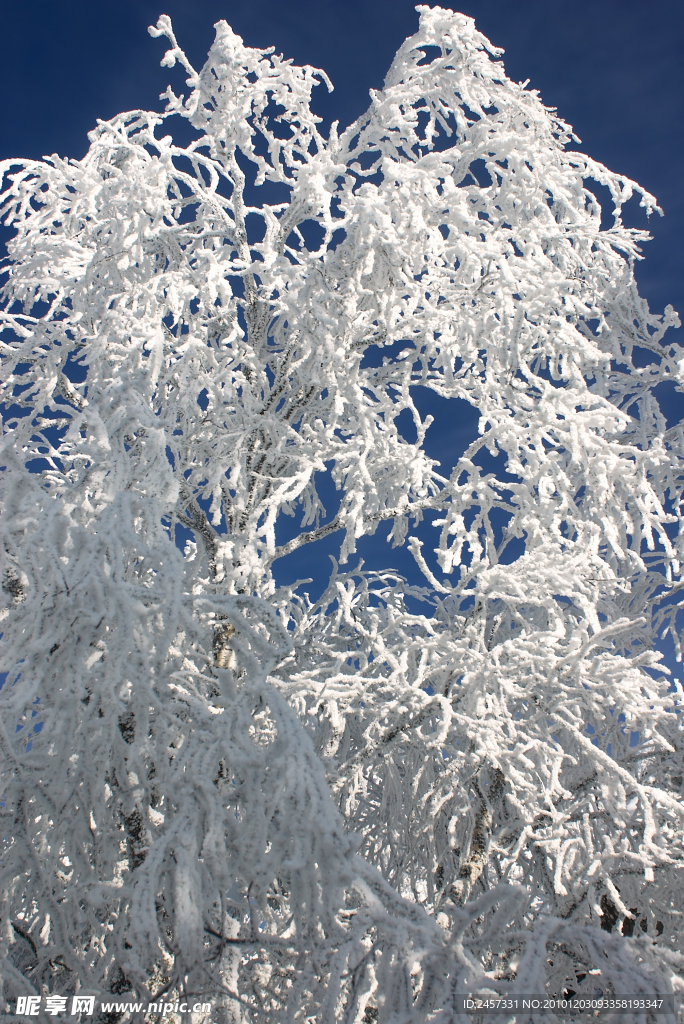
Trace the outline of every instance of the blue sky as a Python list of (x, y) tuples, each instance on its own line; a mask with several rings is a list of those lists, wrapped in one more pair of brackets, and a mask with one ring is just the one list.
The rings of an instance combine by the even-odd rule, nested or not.
[[(51, 152), (80, 158), (87, 147), (86, 135), (98, 117), (108, 118), (124, 109), (159, 109), (158, 94), (166, 87), (168, 72), (158, 66), (165, 43), (149, 38), (145, 28), (164, 12), (171, 16), (180, 42), (196, 65), (201, 65), (213, 37), (213, 22), (224, 17), (249, 45), (272, 45), (297, 61), (325, 68), (336, 88), (329, 98), (319, 89), (320, 114), (347, 124), (366, 108), (369, 87), (379, 87), (398, 45), (417, 27), (417, 15), (411, 0), (119, 0), (116, 4), (78, 0), (5, 1), (2, 20), (5, 43), (0, 71), (0, 156), (38, 157)], [(455, 0), (455, 8), (475, 17), (477, 26), (497, 45), (504, 47), (507, 74), (517, 80), (526, 80), (574, 126), (585, 150), (614, 170), (627, 174), (656, 195), (667, 216), (651, 220), (654, 241), (648, 246), (646, 263), (639, 267), (639, 280), (655, 311), (670, 302), (681, 311), (684, 270), (684, 193), (680, 185), (684, 140), (684, 7), (679, 0)]]
[[(369, 87), (379, 87), (396, 49), (416, 29), (418, 17), (411, 0), (120, 0), (115, 4), (78, 0), (5, 0), (2, 21), (5, 44), (0, 72), (0, 156), (38, 157), (56, 152), (63, 156), (82, 157), (87, 146), (86, 134), (99, 118), (108, 118), (124, 109), (162, 109), (158, 97), (167, 85), (169, 73), (158, 65), (165, 48), (164, 41), (151, 39), (145, 30), (162, 12), (171, 15), (179, 42), (195, 65), (200, 67), (213, 38), (213, 22), (225, 18), (250, 46), (272, 46), (297, 62), (325, 68), (336, 89), (330, 97), (318, 89), (318, 111), (327, 122), (338, 118), (344, 126), (366, 109)], [(627, 174), (655, 194), (666, 215), (652, 218), (649, 227), (654, 237), (637, 272), (641, 290), (657, 313), (668, 303), (684, 313), (684, 203), (681, 183), (684, 130), (684, 6), (680, 0), (455, 0), (454, 8), (475, 17), (477, 27), (506, 52), (503, 58), (509, 78), (531, 81), (547, 105), (556, 106), (583, 141), (580, 147), (614, 170)], [(431, 435), (443, 450), (465, 442), (473, 424), (440, 422)], [(389, 551), (374, 538), (367, 542), (367, 558), (408, 571), (413, 563), (401, 553)], [(294, 577), (310, 574), (322, 551), (310, 551), (291, 567)], [(676, 406), (667, 412), (679, 420)]]

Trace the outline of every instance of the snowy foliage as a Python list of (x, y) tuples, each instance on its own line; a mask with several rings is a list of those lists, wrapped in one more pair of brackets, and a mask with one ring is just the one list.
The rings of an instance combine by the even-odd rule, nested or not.
[[(6, 161), (2, 166), (4, 222), (14, 229), (3, 284), (2, 622), (2, 932), (5, 1000), (34, 992), (223, 994), (212, 1019), (228, 1022), (452, 1022), (460, 993), (665, 992), (684, 989), (681, 918), (684, 821), (682, 715), (653, 643), (669, 634), (678, 648), (684, 431), (667, 427), (657, 401), (658, 384), (682, 381), (683, 352), (664, 336), (678, 317), (651, 315), (633, 280), (643, 233), (622, 225), (622, 207), (634, 196), (651, 213), (654, 197), (571, 147), (572, 132), (532, 91), (507, 79), (495, 49), (463, 14), (419, 6), (420, 28), (401, 48), (367, 112), (346, 130), (323, 136), (309, 100), (323, 73), (245, 45), (223, 21), (202, 72), (192, 69), (164, 15), (151, 33), (171, 41), (163, 64), (186, 68), (188, 95), (166, 94), (166, 114), (132, 111), (97, 125), (83, 160)], [(479, 435), (447, 474), (426, 452), (414, 384), (479, 410)], [(340, 550), (321, 598), (276, 583), (277, 559), (333, 533)], [(422, 589), (358, 563), (357, 542), (389, 520), (393, 546), (407, 545), (424, 577)], [(340, 507), (328, 513), (318, 491), (326, 478), (336, 486)], [(178, 146), (164, 130), (181, 117), (194, 141)], [(415, 442), (396, 422), (407, 409), (415, 424)], [(299, 525), (280, 546), (277, 533), (293, 514)]]

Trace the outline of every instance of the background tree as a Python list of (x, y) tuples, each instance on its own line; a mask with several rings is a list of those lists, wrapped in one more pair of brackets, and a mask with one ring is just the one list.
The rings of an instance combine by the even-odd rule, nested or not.
[[(365, 116), (323, 138), (308, 101), (323, 73), (247, 46), (221, 21), (204, 70), (194, 72), (163, 15), (153, 33), (171, 40), (164, 64), (186, 67), (189, 96), (166, 92), (166, 115), (134, 110), (98, 125), (84, 160), (5, 161), (4, 219), (15, 228), (3, 295), (5, 390), (21, 410), (5, 432), (3, 455), (3, 758), (5, 998), (40, 989), (153, 996), (221, 992), (225, 1020), (452, 1020), (460, 994), (478, 991), (666, 992), (681, 984), (682, 746), (680, 719), (652, 639), (677, 631), (682, 428), (666, 429), (654, 388), (682, 377), (682, 352), (663, 337), (677, 315), (653, 316), (635, 288), (633, 267), (644, 233), (622, 226), (621, 207), (636, 193), (649, 213), (656, 201), (633, 183), (569, 148), (571, 130), (531, 92), (507, 79), (494, 49), (465, 16), (421, 6), (420, 31), (403, 45)], [(416, 384), (479, 409), (480, 434), (447, 475), (423, 451), (426, 428), (410, 390)], [(273, 564), (297, 548), (339, 531), (340, 550), (321, 598), (275, 584)], [(357, 542), (387, 520), (395, 546), (408, 545), (426, 582), (417, 589), (393, 572), (369, 572), (354, 558)], [(174, 114), (195, 129), (185, 147), (161, 131)], [(436, 526), (436, 563), (414, 532), (424, 515)], [(591, 179), (611, 190), (613, 223), (605, 227)], [(290, 540), (277, 544), (284, 514), (301, 523)], [(322, 505), (328, 480), (336, 486), (334, 510)], [(416, 440), (396, 422), (407, 412)]]

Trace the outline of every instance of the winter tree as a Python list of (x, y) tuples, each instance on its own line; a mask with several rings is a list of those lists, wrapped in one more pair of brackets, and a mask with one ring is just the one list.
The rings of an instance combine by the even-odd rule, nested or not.
[[(656, 646), (669, 633), (678, 649), (684, 432), (666, 428), (656, 386), (682, 380), (684, 356), (665, 334), (677, 315), (653, 316), (637, 291), (633, 271), (645, 233), (622, 225), (621, 208), (634, 194), (649, 214), (658, 206), (640, 186), (573, 150), (572, 130), (534, 92), (506, 77), (497, 51), (463, 14), (419, 6), (420, 28), (401, 48), (366, 113), (347, 129), (323, 135), (309, 99), (325, 73), (246, 45), (223, 21), (202, 71), (192, 68), (164, 15), (150, 32), (171, 43), (162, 64), (187, 71), (187, 94), (165, 93), (166, 112), (131, 111), (96, 125), (85, 158), (2, 163), (4, 222), (14, 229), (3, 279), (2, 587), (2, 937), (5, 1004), (28, 992), (159, 1000), (200, 994), (214, 998), (213, 1020), (229, 1022), (452, 1022), (465, 994), (663, 994), (682, 991), (683, 739), (679, 700)], [(426, 454), (415, 384), (479, 411), (479, 435), (448, 473)], [(340, 549), (320, 598), (308, 585), (278, 586), (273, 565), (296, 548), (334, 534)], [(425, 581), (413, 588), (396, 571), (369, 572), (357, 557), (358, 541), (389, 521), (393, 547), (408, 546)], [(185, 146), (165, 132), (167, 117), (188, 121)], [(610, 190), (612, 223), (606, 222), (592, 182)], [(396, 421), (408, 409), (416, 427), (414, 442)], [(321, 486), (335, 484), (336, 507), (323, 507)]]

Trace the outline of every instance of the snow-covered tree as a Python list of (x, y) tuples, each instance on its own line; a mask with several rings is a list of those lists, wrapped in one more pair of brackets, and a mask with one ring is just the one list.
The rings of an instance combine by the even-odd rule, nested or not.
[[(345, 130), (322, 134), (309, 100), (324, 73), (248, 46), (222, 21), (202, 72), (193, 70), (164, 15), (150, 32), (171, 42), (162, 64), (186, 68), (188, 95), (165, 92), (166, 113), (131, 111), (97, 125), (83, 160), (6, 161), (2, 166), (4, 222), (14, 228), (3, 284), (2, 616), (1, 763), (3, 995), (8, 1003), (32, 990), (147, 999), (187, 993), (220, 996), (212, 1021), (451, 1022), (467, 993), (665, 993), (684, 988), (681, 918), (683, 884), (682, 715), (655, 642), (670, 633), (678, 649), (684, 432), (667, 426), (657, 401), (659, 383), (683, 381), (684, 356), (664, 334), (677, 315), (653, 316), (637, 291), (633, 271), (645, 233), (623, 226), (621, 208), (634, 194), (649, 213), (656, 201), (635, 184), (572, 149), (572, 131), (534, 92), (506, 78), (496, 50), (463, 14), (420, 6), (420, 30), (402, 46), (366, 114)], [(426, 452), (414, 384), (479, 410), (479, 435), (447, 474)], [(323, 595), (277, 584), (277, 559), (333, 533), (341, 544)], [(364, 570), (356, 545), (385, 521), (394, 547), (408, 545), (425, 584), (413, 588), (396, 573)], [(611, 192), (612, 225), (605, 221), (592, 181)], [(164, 131), (179, 116), (190, 123), (182, 146)], [(319, 492), (334, 482), (338, 508), (325, 510)], [(291, 540), (278, 544), (284, 515), (297, 517)], [(407, 409), (415, 425), (415, 442), (396, 422)]]

